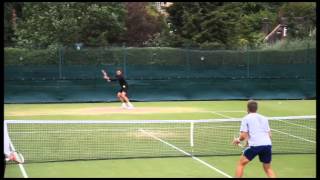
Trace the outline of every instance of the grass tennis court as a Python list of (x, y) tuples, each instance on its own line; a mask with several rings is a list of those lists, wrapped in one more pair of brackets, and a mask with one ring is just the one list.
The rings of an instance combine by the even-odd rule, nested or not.
[[(95, 103), (61, 104), (5, 104), (5, 119), (8, 120), (188, 120), (238, 118), (243, 117), (246, 113), (246, 101), (189, 101), (181, 102), (137, 102), (133, 104), (137, 107), (132, 110), (122, 110), (119, 103)], [(27, 163), (23, 165), (29, 177), (225, 177), (220, 173), (198, 161), (190, 157), (165, 157), (161, 158), (144, 158), (122, 159), (55, 162)], [(316, 177), (316, 156), (314, 152), (309, 154), (277, 154), (273, 156), (273, 167), (278, 177)], [(316, 115), (316, 101), (312, 100), (269, 100), (267, 101), (259, 101), (259, 112), (268, 117), (285, 116), (295, 116)], [(239, 150), (239, 155), (207, 156), (197, 157), (202, 161), (206, 162), (210, 166), (218, 169), (233, 177), (237, 159), (238, 161), (241, 150)], [(244, 177), (266, 177), (257, 158), (246, 168)], [(168, 132), (162, 135), (156, 134), (161, 138), (165, 137), (169, 143), (174, 144), (187, 151), (188, 140), (183, 137), (171, 139)], [(23, 177), (18, 166), (13, 164), (7, 165), (5, 177)], [(160, 146), (179, 155), (179, 152), (163, 143), (152, 142), (155, 144), (142, 144), (144, 150), (147, 150), (148, 146), (155, 147)], [(211, 129), (200, 129), (203, 134), (208, 134), (208, 138), (212, 138), (212, 144), (208, 144), (209, 147), (214, 145), (215, 137), (210, 135)], [(133, 148), (139, 148), (133, 143), (129, 145), (125, 145), (120, 149)], [(303, 145), (296, 141), (292, 140), (288, 142), (298, 147)], [(275, 149), (287, 144), (277, 143)], [(221, 137), (220, 141), (227, 141), (228, 137)], [(76, 141), (77, 137), (70, 137), (67, 139)], [(221, 130), (214, 134), (224, 134)], [(44, 154), (50, 151), (43, 150)], [(315, 142), (315, 130), (314, 135), (313, 139)], [(65, 130), (70, 129), (65, 126)], [(239, 127), (234, 127), (236, 131)], [(121, 141), (121, 137), (118, 137), (119, 141)]]

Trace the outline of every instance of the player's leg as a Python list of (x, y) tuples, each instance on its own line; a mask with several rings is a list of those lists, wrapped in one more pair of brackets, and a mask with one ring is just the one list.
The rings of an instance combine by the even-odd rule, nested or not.
[(268, 177), (275, 178), (276, 176), (272, 168), (271, 167), (272, 151), (272, 147), (270, 146), (264, 146), (261, 152), (260, 154), (259, 152), (259, 157), (260, 161), (263, 163), (263, 168), (265, 172)]
[(10, 145), (10, 141), (7, 129), (7, 125), (8, 124), (4, 123), (4, 154), (7, 160), (9, 160), (9, 158), (11, 154)]
[(240, 157), (240, 161), (239, 159), (236, 169), (236, 173), (235, 177), (237, 178), (241, 178), (243, 175), (244, 169), (246, 165), (251, 161), (249, 160), (243, 155)]
[(124, 98), (123, 100), (121, 92), (118, 92), (117, 95), (118, 99), (123, 103), (124, 103)]
[(266, 174), (269, 178), (276, 178), (276, 176), (272, 168), (271, 167), (271, 163), (263, 163), (263, 168)]
[(253, 160), (258, 153), (257, 148), (255, 147), (248, 147), (243, 151), (243, 155), (240, 158), (239, 162), (238, 162), (236, 170), (236, 175), (234, 176), (238, 177), (242, 177), (243, 175), (244, 167), (252, 160)]
[(126, 91), (122, 91), (121, 95), (124, 100), (126, 103), (128, 108), (133, 108), (133, 106), (130, 101), (128, 97), (127, 96), (127, 92)]
[(4, 149), (5, 161), (17, 161), (15, 162), (21, 163), (17, 157), (17, 156), (16, 152), (13, 152), (10, 147), (10, 140), (7, 128), (7, 125), (8, 124), (4, 123)]
[(117, 94), (117, 96), (121, 102), (122, 104), (122, 108), (127, 108), (127, 107), (121, 93), (121, 92), (120, 90)]

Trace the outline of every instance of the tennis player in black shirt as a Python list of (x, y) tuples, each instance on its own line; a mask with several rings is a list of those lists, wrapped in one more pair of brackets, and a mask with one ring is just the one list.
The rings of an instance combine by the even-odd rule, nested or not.
[(122, 108), (128, 109), (132, 109), (133, 107), (133, 106), (130, 102), (130, 101), (127, 95), (128, 91), (128, 85), (125, 79), (124, 78), (123, 74), (121, 70), (118, 70), (117, 69), (115, 78), (110, 78), (107, 74), (105, 70), (102, 70), (103, 76), (104, 74), (103, 78), (107, 80), (108, 82), (117, 81), (118, 81), (120, 85), (120, 89), (117, 94), (117, 96), (122, 103)]

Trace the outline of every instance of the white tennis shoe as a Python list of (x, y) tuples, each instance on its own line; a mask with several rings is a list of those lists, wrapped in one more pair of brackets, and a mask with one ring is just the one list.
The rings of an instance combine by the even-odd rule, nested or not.
[(124, 109), (127, 109), (127, 107), (126, 103), (122, 103), (122, 106), (120, 106)]
[(127, 109), (134, 109), (134, 107), (130, 102), (128, 103), (127, 104)]

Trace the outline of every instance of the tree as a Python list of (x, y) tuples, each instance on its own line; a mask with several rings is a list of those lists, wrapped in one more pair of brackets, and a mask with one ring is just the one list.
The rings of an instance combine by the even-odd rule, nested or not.
[(310, 32), (311, 32), (315, 29), (316, 25), (316, 3), (314, 2), (291, 2), (289, 3), (285, 3), (281, 8), (279, 12), (279, 16), (288, 18), (288, 34), (289, 38), (299, 38), (301, 39), (309, 36)]
[(128, 46), (142, 46), (146, 42), (151, 39), (159, 33), (161, 33), (166, 24), (162, 15), (157, 12), (153, 7), (146, 2), (126, 2), (125, 5), (127, 12), (126, 19), (125, 17), (126, 31), (125, 35), (122, 40), (127, 43)]
[(12, 5), (7, 3), (6, 3), (4, 5), (4, 42), (5, 46), (10, 45), (12, 41), (11, 38), (13, 35), (14, 34), (12, 24), (11, 18), (12, 16)]
[(201, 47), (224, 48), (237, 48), (243, 46), (248, 46), (255, 47), (262, 42), (263, 36), (261, 31), (263, 18), (267, 18), (273, 22), (271, 23), (276, 23), (278, 9), (284, 3), (246, 2), (242, 3), (236, 2), (177, 2), (168, 8), (169, 16), (168, 21), (173, 24), (171, 29), (179, 42), (175, 44), (182, 45), (186, 43)]
[(15, 38), (14, 32), (16, 28), (16, 22), (19, 17), (21, 17), (21, 8), (23, 4), (18, 2), (10, 3), (6, 2), (5, 4), (4, 2), (4, 45), (7, 46), (12, 46), (14, 43), (14, 36)]
[(25, 3), (22, 10), (23, 14), (22, 18), (18, 23), (16, 32), (18, 44), (22, 46), (33, 46), (35, 45), (43, 47), (53, 44), (71, 45), (78, 42), (81, 42), (87, 45), (103, 45), (115, 42), (124, 30), (124, 20), (125, 10), (122, 3), (112, 3), (108, 2), (92, 3), (58, 2), (60, 3), (52, 2), (43, 2), (41, 3)]
[(239, 24), (241, 28), (239, 28), (239, 38), (238, 45), (239, 45), (243, 44), (243, 40), (247, 41), (247, 45), (252, 48), (255, 48), (259, 46), (263, 43), (263, 39), (265, 35), (262, 31), (263, 19), (267, 19), (273, 24), (271, 24), (274, 28), (277, 24), (278, 26), (277, 18), (278, 8), (284, 3), (275, 3), (255, 2), (246, 2), (241, 4), (241, 17), (239, 21)]
[(201, 44), (205, 44), (206, 46), (211, 43), (218, 48), (220, 46), (224, 48), (232, 45), (237, 32), (237, 20), (239, 19), (239, 15), (236, 13), (240, 11), (235, 3), (209, 2), (190, 2), (186, 3), (178, 2), (168, 8), (169, 15), (169, 22), (173, 24), (172, 29), (175, 34), (180, 37), (183, 42), (180, 44), (184, 44), (186, 42), (197, 46), (201, 46)]

